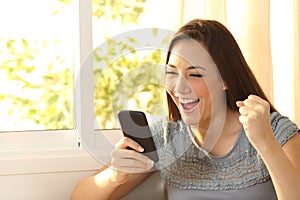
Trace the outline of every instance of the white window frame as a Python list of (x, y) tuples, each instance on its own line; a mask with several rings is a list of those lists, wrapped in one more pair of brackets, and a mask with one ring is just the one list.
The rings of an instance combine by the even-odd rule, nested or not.
[(94, 132), (93, 121), (93, 68), (91, 64), (88, 70), (81, 70), (81, 66), (92, 51), (92, 0), (74, 0), (74, 6), (78, 11), (77, 16), (78, 22), (75, 26), (79, 32), (75, 37), (74, 59), (75, 67), (74, 79), (78, 80), (75, 90), (74, 107), (76, 121), (74, 130), (29, 131), (9, 132), (0, 134), (0, 176), (5, 175), (32, 174), (48, 172), (65, 172), (85, 170), (98, 170), (100, 163), (93, 159), (89, 153), (84, 148), (80, 147), (79, 133), (90, 133)]

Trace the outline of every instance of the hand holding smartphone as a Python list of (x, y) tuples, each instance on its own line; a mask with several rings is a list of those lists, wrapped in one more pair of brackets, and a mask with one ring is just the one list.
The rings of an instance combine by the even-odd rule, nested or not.
[(158, 157), (155, 146), (150, 129), (148, 124), (147, 119), (144, 113), (140, 111), (124, 110), (122, 110), (118, 112), (118, 117), (122, 131), (124, 136), (128, 137), (140, 144), (144, 149), (144, 152), (141, 152), (144, 154), (154, 161), (154, 162), (158, 162)]

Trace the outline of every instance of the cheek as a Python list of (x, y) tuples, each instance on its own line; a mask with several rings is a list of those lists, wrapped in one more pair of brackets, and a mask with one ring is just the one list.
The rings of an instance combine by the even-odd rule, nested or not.
[(165, 85), (167, 89), (173, 89), (175, 87), (176, 83), (176, 79), (173, 77), (166, 77), (165, 80)]
[(198, 97), (207, 97), (205, 96), (209, 95), (209, 90), (206, 83), (202, 78), (201, 80), (195, 81), (190, 83), (191, 86), (194, 94)]
[(213, 76), (212, 76), (205, 79), (204, 78), (194, 83), (192, 83), (193, 89), (197, 96), (199, 95), (203, 97), (215, 98), (222, 94), (224, 90), (223, 91), (224, 85), (223, 87), (223, 82), (220, 78)]

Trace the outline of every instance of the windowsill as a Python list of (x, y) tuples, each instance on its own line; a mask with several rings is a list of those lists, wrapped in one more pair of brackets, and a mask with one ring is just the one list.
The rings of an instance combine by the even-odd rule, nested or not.
[(16, 175), (48, 173), (60, 173), (64, 172), (85, 171), (98, 170), (103, 164), (94, 159), (89, 153), (84, 150), (80, 149), (76, 149), (72, 150), (59, 150), (37, 151), (8, 152), (0, 152), (0, 165), (1, 167), (0, 176), (7, 175)]
[(96, 131), (95, 137), (98, 149), (99, 155), (97, 155), (97, 159), (85, 149), (77, 147), (77, 139), (78, 141), (77, 133), (73, 130), (69, 130), (67, 131), (48, 131), (39, 133), (35, 132), (20, 132), (4, 134), (0, 134), (0, 176), (11, 175), (39, 174), (44, 173), (58, 173), (67, 172), (90, 171), (95, 171), (101, 168), (104, 164), (109, 162), (110, 157), (110, 153), (113, 148), (114, 144), (119, 138), (121, 135), (119, 130)]
[(58, 149), (77, 149), (78, 133), (74, 130), (46, 130), (44, 131), (32, 131), (12, 132), (0, 133), (0, 153), (5, 152), (33, 151), (40, 150), (40, 151)]

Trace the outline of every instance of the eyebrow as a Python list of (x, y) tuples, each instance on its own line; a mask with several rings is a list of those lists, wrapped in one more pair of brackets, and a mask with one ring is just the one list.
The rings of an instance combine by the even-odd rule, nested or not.
[[(188, 70), (197, 69), (207, 70), (203, 67), (199, 66), (190, 66), (186, 69)], [(167, 64), (167, 66), (174, 68), (176, 68), (176, 66), (171, 64)]]

